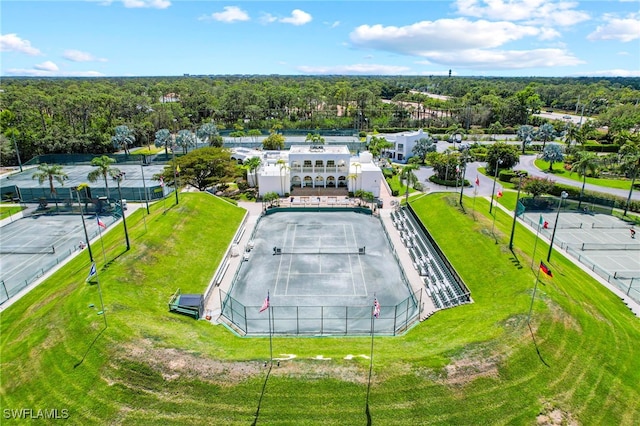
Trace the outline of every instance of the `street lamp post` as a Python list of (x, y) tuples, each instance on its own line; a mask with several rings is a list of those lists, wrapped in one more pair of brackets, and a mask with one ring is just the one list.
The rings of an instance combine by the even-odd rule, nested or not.
[(75, 187), (76, 195), (77, 193), (77, 198), (79, 205), (83, 228), (88, 251), (90, 257), (90, 261), (93, 262), (94, 261), (88, 234), (85, 221), (81, 202), (80, 195), (80, 191), (81, 187), (79, 186)]
[(503, 163), (503, 161), (499, 158), (497, 158), (496, 163), (494, 177), (491, 200), (489, 213), (491, 214), (494, 201), (495, 188), (496, 184), (498, 171), (499, 169), (499, 165)]
[(148, 200), (148, 196), (147, 192), (145, 179), (144, 174), (144, 160), (141, 160), (141, 170), (143, 185), (143, 191), (144, 189), (146, 208), (147, 214), (150, 214), (149, 204)]
[(518, 209), (519, 199), (521, 187), (522, 178), (527, 174), (525, 173), (519, 172), (517, 175), (519, 179), (517, 195), (512, 226), (509, 245), (509, 249), (512, 250), (513, 248), (513, 242), (516, 222), (518, 214)]
[(121, 190), (120, 181), (124, 178), (126, 174), (125, 172), (121, 172), (114, 176), (116, 179), (120, 201), (120, 205), (122, 213), (123, 223), (125, 235), (127, 250), (130, 250), (130, 244), (127, 226), (126, 221), (126, 217), (124, 209), (123, 200)]
[(562, 204), (562, 201), (567, 198), (568, 198), (568, 193), (564, 191), (562, 191), (561, 196), (558, 207), (556, 218), (554, 225), (550, 242), (549, 249), (547, 257), (547, 260), (549, 263), (551, 255), (556, 231), (557, 227), (558, 229), (558, 224), (559, 216)]
[(178, 147), (174, 144), (172, 147), (172, 159), (174, 170), (174, 187), (175, 193), (176, 205), (179, 204), (178, 189), (179, 191), (178, 180), (178, 168), (176, 163), (175, 154), (175, 149)]

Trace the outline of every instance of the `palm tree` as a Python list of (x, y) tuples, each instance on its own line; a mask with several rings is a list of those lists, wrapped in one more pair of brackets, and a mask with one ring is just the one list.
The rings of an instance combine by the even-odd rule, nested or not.
[(543, 140), (543, 148), (542, 146), (543, 152), (546, 146), (546, 142), (554, 137), (555, 133), (555, 129), (554, 129), (553, 125), (552, 125), (548, 123), (543, 123), (539, 128), (537, 132), (537, 138)]
[(257, 188), (258, 185), (258, 181), (256, 176), (255, 175), (256, 170), (261, 166), (262, 162), (262, 160), (258, 157), (252, 157), (246, 160), (245, 159), (244, 165), (247, 169), (248, 175), (253, 175), (253, 177), (254, 183)]
[(32, 175), (32, 179), (37, 179), (40, 185), (46, 180), (48, 180), (50, 192), (54, 199), (56, 206), (56, 211), (58, 207), (57, 202), (57, 192), (55, 188), (53, 183), (54, 179), (64, 187), (64, 181), (69, 177), (63, 170), (63, 166), (59, 165), (50, 165), (43, 163), (38, 166), (37, 171)]
[(560, 162), (564, 160), (564, 155), (562, 149), (560, 145), (555, 143), (551, 143), (551, 144), (545, 147), (542, 154), (541, 158), (544, 160), (549, 162), (549, 171), (552, 172), (553, 170), (553, 166), (554, 162)]
[(629, 207), (634, 186), (638, 171), (640, 168), (640, 135), (637, 134), (632, 136), (627, 132), (623, 132), (616, 139), (621, 142), (624, 141), (624, 142), (619, 152), (621, 157), (621, 164), (620, 166), (622, 171), (631, 176), (631, 185), (628, 197), (625, 206), (623, 214), (626, 216)]
[(217, 127), (213, 122), (209, 122), (204, 124), (198, 129), (196, 133), (197, 137), (207, 142), (208, 142), (209, 146), (222, 146), (222, 139), (219, 135)]
[(91, 162), (92, 167), (93, 166), (97, 168), (91, 171), (87, 176), (88, 180), (93, 183), (97, 181), (101, 177), (103, 178), (105, 185), (107, 199), (110, 195), (107, 176), (113, 177), (121, 172), (119, 169), (111, 167), (112, 163), (116, 163), (116, 160), (105, 155), (93, 158)]
[(533, 138), (534, 134), (534, 130), (533, 126), (529, 125), (523, 125), (518, 128), (517, 133), (518, 137), (522, 140), (522, 154), (526, 154), (525, 153), (527, 142), (530, 142)]
[[(361, 168), (361, 164), (357, 162), (354, 162), (352, 165), (356, 171), (355, 174), (357, 180), (359, 176), (361, 178), (361, 177), (359, 172)], [(359, 188), (355, 187), (354, 187), (354, 192)], [(357, 181), (356, 179), (356, 183), (357, 185)], [(361, 179), (360, 180), (361, 183)], [(356, 184), (355, 186), (357, 186)]]
[(180, 130), (177, 135), (175, 141), (178, 146), (182, 147), (183, 153), (186, 154), (189, 147), (196, 147), (196, 137), (194, 133), (189, 130)]
[(281, 189), (281, 195), (284, 196), (285, 192), (284, 188), (284, 184), (286, 173), (289, 169), (289, 167), (287, 163), (282, 159), (280, 159), (276, 162), (279, 166), (280, 173)]
[(159, 129), (155, 134), (155, 140), (154, 142), (156, 147), (165, 147), (165, 154), (168, 158), (168, 147), (171, 142), (171, 135), (168, 129)]
[(596, 174), (598, 163), (597, 157), (596, 153), (583, 151), (578, 153), (576, 160), (572, 164), (572, 172), (575, 170), (583, 179), (582, 189), (581, 190), (579, 202), (578, 209), (580, 208), (584, 192), (586, 181), (587, 172), (591, 172), (592, 176)]
[(406, 186), (406, 193), (405, 191), (406, 202), (408, 202), (409, 189), (409, 185), (414, 185), (418, 182), (418, 178), (413, 171), (419, 169), (419, 165), (415, 164), (409, 164), (403, 167), (400, 176), (400, 180), (405, 182)]
[(125, 150), (125, 154), (129, 154), (128, 146), (133, 144), (135, 141), (135, 137), (134, 133), (128, 126), (124, 125), (120, 125), (115, 128), (115, 135), (111, 138), (114, 148), (118, 149), (121, 148)]

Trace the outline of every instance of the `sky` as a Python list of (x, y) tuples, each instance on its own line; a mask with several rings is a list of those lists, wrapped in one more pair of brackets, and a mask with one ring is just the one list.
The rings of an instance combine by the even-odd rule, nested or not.
[(86, 77), (213, 75), (448, 75), (461, 76), (640, 77), (640, 0), (565, 1), (561, 0), (330, 1), (104, 0), (55, 1), (3, 0), (0, 4), (0, 76), (70, 76)]

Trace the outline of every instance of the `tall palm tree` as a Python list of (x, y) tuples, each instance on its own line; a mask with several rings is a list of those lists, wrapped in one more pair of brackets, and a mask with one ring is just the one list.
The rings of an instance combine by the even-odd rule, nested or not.
[(248, 175), (253, 175), (253, 178), (255, 186), (258, 187), (258, 181), (256, 176), (255, 175), (256, 170), (261, 166), (262, 162), (262, 160), (258, 157), (252, 157), (244, 161), (244, 165), (247, 169)]
[(221, 146), (222, 141), (220, 135), (219, 137), (219, 132), (216, 125), (212, 121), (204, 124), (197, 130), (196, 135), (197, 137), (207, 142), (211, 146)]
[(532, 139), (533, 141), (534, 134), (534, 130), (533, 126), (529, 125), (523, 125), (518, 128), (517, 132), (517, 136), (522, 140), (522, 154), (525, 155), (526, 145), (528, 141), (529, 143)]
[(546, 144), (547, 141), (553, 139), (555, 132), (554, 126), (548, 123), (543, 123), (539, 128), (536, 135), (538, 139), (542, 139), (543, 141), (543, 145), (542, 150), (544, 151)]
[(638, 134), (632, 135), (627, 132), (623, 132), (616, 138), (619, 142), (623, 142), (619, 152), (621, 159), (620, 167), (622, 171), (631, 176), (631, 185), (628, 197), (625, 206), (623, 214), (626, 216), (629, 207), (634, 186), (637, 175), (640, 168), (640, 135)]
[(135, 137), (134, 133), (128, 126), (124, 125), (120, 125), (115, 128), (115, 135), (111, 138), (114, 148), (118, 149), (120, 148), (124, 149), (125, 154), (129, 154), (128, 147), (135, 142)]
[(104, 155), (102, 156), (93, 158), (91, 162), (92, 167), (93, 166), (97, 168), (93, 170), (86, 176), (88, 180), (93, 183), (102, 177), (104, 181), (106, 190), (106, 195), (108, 199), (110, 196), (107, 177), (109, 176), (113, 177), (121, 172), (120, 170), (110, 166), (116, 162), (116, 160), (108, 156)]
[(286, 173), (290, 168), (289, 167), (285, 160), (281, 159), (280, 159), (276, 162), (279, 166), (280, 173), (281, 189), (281, 196), (285, 196), (284, 184)]
[(182, 147), (183, 153), (186, 154), (189, 147), (196, 147), (196, 137), (194, 133), (189, 130), (180, 130), (177, 135), (175, 141), (178, 146)]
[(578, 208), (580, 208), (585, 189), (587, 172), (591, 172), (592, 175), (595, 175), (598, 165), (598, 161), (596, 153), (583, 151), (578, 153), (576, 160), (572, 164), (572, 172), (575, 171), (583, 178), (583, 182), (581, 191), (580, 196)]
[(406, 188), (405, 196), (406, 198), (406, 202), (408, 202), (409, 189), (409, 185), (415, 185), (418, 181), (418, 177), (413, 171), (419, 169), (419, 165), (415, 164), (408, 164), (402, 168), (400, 175), (400, 180), (405, 182)]
[(64, 180), (68, 179), (68, 175), (63, 171), (63, 166), (59, 165), (48, 165), (47, 163), (43, 163), (38, 166), (37, 171), (32, 175), (32, 179), (38, 179), (39, 184), (41, 184), (46, 180), (48, 180), (50, 192), (54, 199), (56, 206), (56, 210), (58, 206), (57, 201), (57, 191), (54, 185), (54, 179), (64, 187)]
[(155, 134), (155, 140), (154, 142), (156, 147), (165, 147), (165, 154), (168, 158), (168, 147), (171, 143), (172, 140), (171, 135), (168, 129), (159, 129)]

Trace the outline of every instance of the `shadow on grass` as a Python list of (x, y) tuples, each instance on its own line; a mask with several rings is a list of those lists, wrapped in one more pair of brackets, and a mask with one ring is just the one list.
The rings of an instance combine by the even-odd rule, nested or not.
[(527, 322), (528, 327), (534, 344), (537, 354), (540, 360), (546, 367), (550, 367), (546, 362), (542, 356), (540, 352), (539, 348), (535, 339), (535, 338), (534, 334), (532, 330), (529, 322)]
[(261, 406), (262, 400), (263, 399), (270, 374), (273, 367), (273, 363), (272, 360), (269, 364), (269, 368), (267, 372), (263, 385), (256, 412), (254, 416), (254, 421), (250, 424), (253, 426), (257, 425), (260, 410)]
[(522, 269), (523, 267), (515, 252), (512, 249), (511, 251), (512, 255), (513, 255), (510, 259), (510, 260), (515, 267), (517, 267), (517, 269)]
[(82, 357), (73, 367), (74, 369), (81, 365), (85, 359), (87, 355), (94, 345), (103, 332), (107, 329), (106, 325), (95, 337), (85, 352)]

